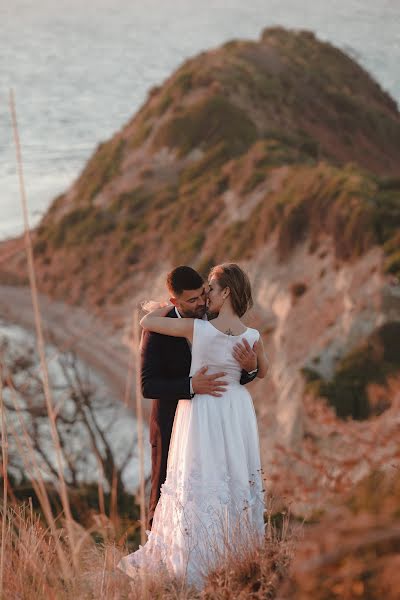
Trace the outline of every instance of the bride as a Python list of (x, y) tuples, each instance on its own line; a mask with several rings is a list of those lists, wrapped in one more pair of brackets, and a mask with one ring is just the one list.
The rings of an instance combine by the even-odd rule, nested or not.
[(163, 485), (146, 544), (133, 553), (122, 558), (117, 567), (135, 579), (142, 572), (154, 573), (163, 570), (174, 577), (185, 577), (188, 583), (200, 588), (207, 573), (216, 568), (234, 551), (261, 544), (264, 532), (264, 503), (257, 424), (252, 399), (245, 387), (240, 385), (241, 368), (232, 355), (233, 345), (246, 339), (251, 347), (257, 339), (258, 378), (265, 377), (268, 367), (261, 336), (256, 329), (246, 327), (240, 319), (252, 305), (251, 287), (248, 277), (238, 265), (226, 262), (213, 268), (209, 276), (208, 313), (217, 317), (211, 321), (196, 319), (170, 319), (165, 317), (171, 307), (165, 307), (151, 312), (141, 320), (142, 327), (162, 334), (187, 338), (192, 345), (191, 375), (207, 364), (211, 373), (224, 371), (227, 388), (220, 398), (204, 394), (196, 395), (190, 400), (183, 399), (178, 402), (169, 450), (166, 481)]

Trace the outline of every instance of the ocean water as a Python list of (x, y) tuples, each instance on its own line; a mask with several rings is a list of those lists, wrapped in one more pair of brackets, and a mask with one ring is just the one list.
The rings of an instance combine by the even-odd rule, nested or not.
[(106, 140), (129, 120), (145, 100), (149, 89), (162, 83), (186, 58), (234, 38), (257, 38), (265, 27), (274, 25), (313, 30), (322, 40), (329, 40), (355, 57), (400, 104), (400, 0), (253, 0), (246, 2), (238, 0), (99, 0), (84, 3), (75, 0), (0, 0), (0, 240), (22, 232), (22, 218), (9, 104), (9, 89), (14, 88), (21, 141), (30, 225), (36, 225), (54, 197), (65, 190), (75, 179), (99, 142)]

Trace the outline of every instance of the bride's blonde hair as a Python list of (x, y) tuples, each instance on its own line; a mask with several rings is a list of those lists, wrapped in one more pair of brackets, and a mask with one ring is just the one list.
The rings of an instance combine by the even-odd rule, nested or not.
[(223, 289), (227, 287), (230, 289), (230, 297), (233, 309), (238, 316), (241, 317), (253, 306), (253, 301), (250, 281), (248, 276), (236, 263), (223, 263), (212, 268), (207, 278), (215, 277), (217, 279), (219, 286)]

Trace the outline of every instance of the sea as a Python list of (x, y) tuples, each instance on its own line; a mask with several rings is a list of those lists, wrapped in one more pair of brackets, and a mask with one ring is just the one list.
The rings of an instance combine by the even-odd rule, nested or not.
[(75, 0), (0, 0), (0, 241), (22, 233), (23, 223), (10, 109), (10, 89), (14, 91), (22, 155), (30, 225), (36, 225), (55, 197), (67, 189), (76, 178), (99, 143), (108, 139), (128, 121), (145, 101), (150, 88), (161, 83), (187, 58), (232, 39), (257, 39), (265, 27), (280, 25), (290, 28), (313, 30), (320, 39), (330, 41), (347, 52), (369, 71), (400, 105), (400, 0), (240, 0), (95, 0), (88, 2)]

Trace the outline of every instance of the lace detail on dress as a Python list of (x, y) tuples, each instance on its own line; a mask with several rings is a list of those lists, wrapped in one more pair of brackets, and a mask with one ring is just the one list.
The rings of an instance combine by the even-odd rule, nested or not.
[(191, 502), (195, 502), (198, 509), (205, 513), (209, 514), (210, 510), (215, 504), (224, 505), (235, 503), (239, 504), (244, 503), (248, 506), (251, 506), (262, 497), (261, 469), (257, 469), (255, 473), (251, 473), (251, 479), (244, 485), (240, 481), (236, 481), (226, 472), (222, 474), (217, 472), (215, 480), (209, 480), (205, 482), (202, 473), (201, 464), (191, 464), (190, 473), (185, 472), (181, 469), (175, 470), (171, 468), (168, 469), (166, 482), (161, 487), (162, 493), (171, 496), (184, 505)]
[(128, 562), (123, 570), (132, 576), (139, 573), (140, 569), (146, 569), (154, 573), (155, 569), (166, 570), (180, 576), (186, 576), (190, 584), (200, 586), (204, 576), (211, 568), (215, 568), (225, 554), (227, 548), (242, 547), (249, 544), (253, 546), (260, 542), (264, 531), (264, 505), (261, 474), (256, 472), (252, 480), (246, 485), (234, 480), (226, 473), (217, 480), (204, 482), (200, 469), (193, 467), (188, 475), (181, 469), (176, 472), (169, 469), (166, 480), (161, 489), (161, 495), (153, 521), (152, 531), (148, 533), (148, 540), (145, 546), (140, 546), (139, 550), (125, 558)]

